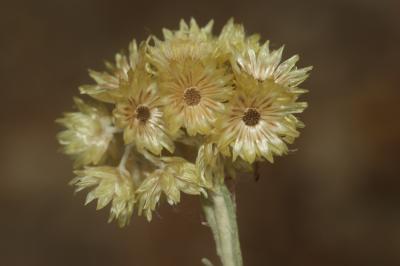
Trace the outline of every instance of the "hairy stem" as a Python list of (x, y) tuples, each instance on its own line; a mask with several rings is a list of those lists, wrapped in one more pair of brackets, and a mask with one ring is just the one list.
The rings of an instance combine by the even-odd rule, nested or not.
[(236, 218), (236, 206), (232, 196), (225, 184), (221, 184), (216, 186), (214, 191), (209, 191), (209, 197), (206, 199), (202, 198), (202, 204), (205, 215), (214, 237), (217, 253), (219, 256), (223, 266), (241, 266), (243, 265)]

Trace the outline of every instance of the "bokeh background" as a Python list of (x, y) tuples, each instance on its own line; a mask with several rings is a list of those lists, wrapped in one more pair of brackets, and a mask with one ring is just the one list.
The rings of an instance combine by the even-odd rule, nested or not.
[(53, 121), (64, 111), (72, 110), (72, 95), (78, 95), (78, 85), (90, 82), (86, 69), (102, 69), (104, 59), (112, 60), (114, 53), (124, 48), (133, 37), (142, 41), (148, 34), (160, 35), (162, 27), (177, 28), (179, 19), (194, 17), (202, 24), (214, 17), (216, 33), (231, 16), (244, 24), (249, 33), (258, 32), (270, 40), (274, 49), (286, 43), (285, 57), (298, 53), (301, 57), (300, 66), (314, 65), (311, 77), (302, 85), (311, 91), (304, 98), (310, 106), (301, 117), (307, 126), (299, 139), (292, 147), (299, 150), (288, 156), (277, 159), (275, 164), (262, 164), (260, 181), (256, 182), (250, 177), (243, 177), (238, 184), (238, 218), (245, 265), (254, 266), (400, 266), (400, 110), (400, 2), (387, 0), (287, 1), (283, 0), (263, 1), (122, 1), (66, 0), (2, 1), (0, 11), (0, 120), (0, 170), (0, 266), (60, 266), (199, 265), (203, 256), (217, 262), (211, 232), (199, 223), (203, 220), (197, 197), (185, 197), (181, 205), (171, 208), (163, 203), (155, 219), (149, 224), (142, 218), (134, 217), (131, 226), (121, 230), (114, 224), (106, 224), (107, 211), (96, 212), (94, 205), (83, 207), (84, 194), (75, 196), (67, 183), (72, 178), (71, 161), (59, 152), (55, 136), (60, 129)]

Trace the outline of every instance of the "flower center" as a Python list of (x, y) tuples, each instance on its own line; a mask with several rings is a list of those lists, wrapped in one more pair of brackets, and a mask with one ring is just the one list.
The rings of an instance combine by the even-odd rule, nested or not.
[(259, 112), (254, 108), (248, 108), (244, 113), (242, 119), (244, 123), (248, 126), (254, 126), (258, 124), (260, 120), (261, 116)]
[(198, 87), (190, 87), (186, 89), (185, 89), (184, 93), (183, 98), (186, 104), (190, 106), (198, 105), (201, 99), (201, 96), (199, 90), (196, 88)]
[(150, 111), (148, 107), (147, 106), (139, 105), (136, 109), (136, 117), (139, 121), (144, 122), (146, 122), (150, 117)]

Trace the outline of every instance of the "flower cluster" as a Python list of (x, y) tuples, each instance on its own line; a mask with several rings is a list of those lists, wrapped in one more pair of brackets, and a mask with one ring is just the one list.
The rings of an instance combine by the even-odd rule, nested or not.
[(191, 19), (189, 24), (182, 20), (178, 30), (173, 31), (164, 29), (162, 39), (152, 36), (139, 44), (134, 40), (130, 43), (127, 53), (118, 53), (115, 57), (115, 63), (106, 63), (106, 72), (89, 70), (95, 84), (80, 86), (80, 93), (90, 96), (90, 100), (75, 99), (76, 112), (68, 113), (56, 121), (67, 128), (57, 135), (65, 153), (73, 157), (76, 177), (70, 182), (78, 190), (89, 189), (86, 204), (97, 198), (97, 209), (111, 205), (110, 220), (116, 219), (121, 226), (128, 224), (135, 208), (139, 215), (144, 214), (149, 221), (162, 197), (171, 205), (179, 203), (181, 193), (207, 196), (207, 190), (212, 190), (214, 185), (228, 176), (233, 178), (238, 171), (251, 171), (253, 163), (264, 160), (273, 162), (274, 156), (286, 154), (290, 143), (299, 136), (298, 128), (305, 126), (294, 116), (306, 109), (307, 103), (298, 101), (299, 96), (307, 91), (298, 87), (308, 76), (311, 67), (297, 68), (296, 64), (300, 57), (296, 55), (282, 62), (283, 48), (270, 50), (268, 41), (262, 44), (258, 35), (245, 35), (244, 27), (229, 20), (218, 36), (212, 34), (212, 21), (203, 27), (199, 27), (195, 20)]

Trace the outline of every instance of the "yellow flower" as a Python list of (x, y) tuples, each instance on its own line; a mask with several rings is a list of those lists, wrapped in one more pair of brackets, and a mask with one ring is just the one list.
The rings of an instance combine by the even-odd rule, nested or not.
[(206, 191), (202, 186), (194, 164), (188, 162), (182, 158), (176, 157), (163, 157), (162, 160), (158, 166), (159, 168), (147, 174), (146, 179), (141, 184), (137, 191), (139, 215), (140, 215), (144, 212), (149, 222), (152, 218), (152, 214), (160, 200), (161, 195), (164, 194), (169, 204), (172, 205), (176, 204), (180, 202), (180, 193), (183, 192), (192, 195), (199, 195), (201, 194), (206, 195)]
[(149, 58), (151, 62), (158, 70), (162, 68), (168, 67), (169, 64), (173, 62), (180, 62), (188, 59), (195, 60), (201, 60), (210, 57), (211, 53), (214, 51), (212, 31), (213, 21), (211, 21), (203, 28), (199, 27), (194, 19), (191, 18), (189, 27), (184, 20), (181, 20), (179, 30), (173, 31), (167, 29), (163, 29), (164, 41), (160, 40), (153, 36), (154, 46), (149, 46)]
[(148, 48), (148, 57), (150, 62), (155, 69), (154, 73), (158, 79), (165, 106), (166, 120), (171, 134), (176, 134), (178, 130), (182, 127), (186, 128), (188, 134), (192, 136), (198, 133), (203, 134), (209, 134), (218, 114), (224, 110), (223, 102), (229, 99), (231, 92), (231, 83), (232, 75), (227, 73), (226, 67), (221, 65), (215, 61), (215, 39), (212, 35), (212, 26), (213, 22), (211, 21), (203, 28), (199, 27), (194, 19), (191, 19), (189, 27), (182, 19), (179, 31), (163, 30), (165, 40), (161, 41), (155, 38), (155, 45)]
[[(253, 79), (247, 79), (247, 83), (242, 82), (237, 84), (238, 90), (232, 101), (229, 104), (229, 111), (220, 119), (218, 127), (218, 147), (221, 149), (231, 148), (234, 162), (238, 156), (249, 163), (259, 160), (263, 157), (273, 163), (273, 155), (281, 155), (287, 153), (288, 149), (285, 142), (290, 142), (300, 134), (295, 128), (303, 126), (293, 115), (295, 113), (301, 113), (307, 105), (303, 102), (295, 102), (298, 96), (287, 91), (281, 86), (269, 82), (261, 83)], [(241, 88), (245, 84), (246, 88)]]
[(110, 203), (111, 203), (109, 222), (113, 220), (117, 220), (120, 227), (122, 227), (129, 224), (133, 211), (135, 200), (134, 188), (132, 179), (129, 175), (122, 175), (118, 169), (110, 166), (100, 166), (96, 167), (87, 167), (83, 170), (75, 171), (76, 176), (69, 184), (76, 186), (76, 192), (89, 188), (92, 189), (87, 195), (85, 205), (89, 204), (93, 200), (97, 199), (97, 210), (101, 209)]
[(163, 148), (165, 148), (172, 153), (174, 150), (174, 144), (167, 134), (163, 119), (162, 104), (157, 90), (157, 86), (146, 73), (142, 73), (140, 79), (136, 79), (135, 83), (131, 84), (131, 91), (130, 96), (118, 102), (113, 112), (117, 126), (124, 129), (123, 137), (126, 144), (134, 143), (139, 150), (146, 149), (157, 155), (160, 155)]
[[(283, 47), (277, 50), (270, 51), (269, 47), (269, 43), (268, 41), (259, 48), (249, 47), (241, 50), (236, 56), (236, 61), (241, 70), (252, 76), (255, 79), (260, 81), (271, 80), (274, 82), (283, 86), (292, 88), (296, 87), (304, 81), (308, 77), (308, 73), (313, 67), (307, 67), (298, 69), (295, 65), (299, 59), (299, 55), (294, 55), (285, 61), (281, 62), (283, 50)], [(238, 72), (237, 66), (236, 69)]]
[(129, 45), (128, 56), (122, 53), (117, 53), (115, 57), (115, 65), (106, 61), (106, 72), (100, 72), (92, 70), (89, 70), (89, 76), (97, 83), (93, 85), (84, 85), (79, 88), (82, 94), (87, 94), (98, 100), (110, 103), (114, 103), (123, 97), (123, 91), (122, 87), (128, 82), (130, 73), (134, 71), (137, 67), (142, 58), (138, 50), (137, 44), (134, 39)]
[(116, 130), (112, 124), (112, 119), (109, 113), (105, 107), (98, 103), (86, 103), (78, 98), (74, 98), (75, 105), (78, 108), (78, 112), (68, 113), (64, 114), (64, 117), (55, 121), (68, 128), (57, 135), (59, 143), (64, 146), (64, 152), (75, 159), (74, 167), (77, 168), (84, 165), (94, 164), (98, 164), (104, 161), (108, 150), (116, 147), (113, 147), (113, 136)]
[(205, 63), (193, 61), (185, 61), (172, 65), (160, 73), (160, 84), (161, 92), (164, 97), (166, 119), (173, 135), (182, 127), (186, 128), (187, 133), (191, 136), (198, 134), (209, 134), (215, 123), (217, 116), (224, 111), (224, 103), (230, 99), (232, 90), (231, 83), (232, 75), (226, 73), (225, 69), (216, 67), (212, 61)]
[(245, 49), (247, 47), (252, 47), (256, 49), (259, 47), (259, 41), (260, 37), (257, 33), (246, 37), (245, 31), (243, 25), (235, 23), (233, 19), (230, 19), (223, 27), (219, 36), (216, 42), (216, 46), (217, 52), (216, 52), (218, 60), (223, 62), (232, 60), (232, 58), (236, 51)]

